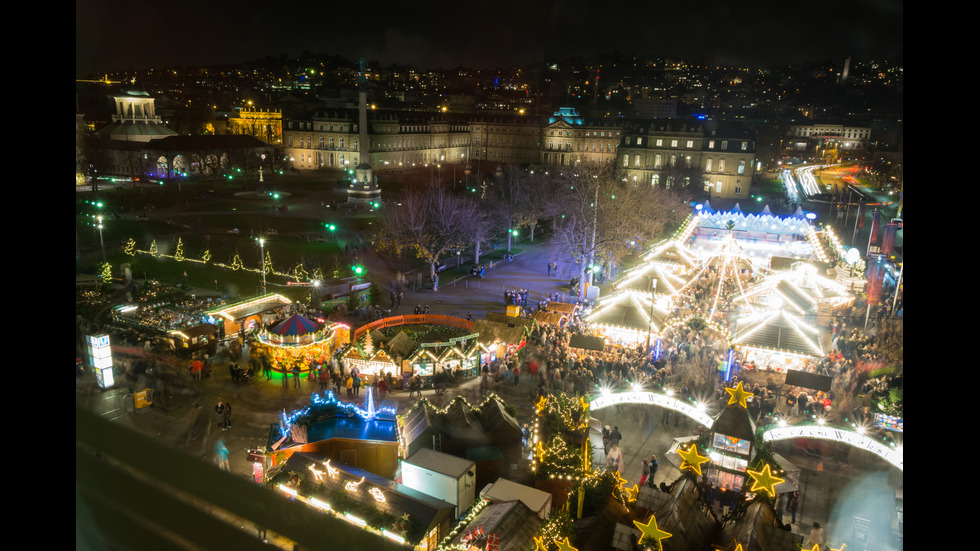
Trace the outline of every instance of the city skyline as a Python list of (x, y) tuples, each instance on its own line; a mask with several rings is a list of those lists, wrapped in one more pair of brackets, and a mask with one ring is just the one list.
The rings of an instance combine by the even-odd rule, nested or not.
[(180, 0), (165, 3), (154, 0), (122, 3), (117, 0), (83, 0), (76, 3), (76, 77), (101, 72), (171, 66), (234, 64), (269, 56), (295, 56), (305, 51), (431, 69), (459, 66), (484, 67), (533, 64), (553, 59), (616, 53), (626, 56), (659, 56), (720, 65), (781, 65), (842, 60), (903, 57), (903, 5), (893, 0), (847, 3), (836, 0), (815, 10), (774, 2), (753, 3), (751, 8), (739, 9), (717, 2), (700, 5), (697, 13), (679, 5), (622, 5), (611, 8), (590, 0), (563, 0), (535, 3), (499, 2), (491, 5), (381, 6), (377, 10), (357, 12), (346, 6), (331, 6), (321, 14), (310, 10), (309, 4), (276, 4), (277, 17), (267, 5), (237, 3), (230, 7), (215, 3), (195, 4)]

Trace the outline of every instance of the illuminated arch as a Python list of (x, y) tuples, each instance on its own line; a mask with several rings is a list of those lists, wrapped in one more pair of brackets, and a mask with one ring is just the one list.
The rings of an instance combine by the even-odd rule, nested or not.
[(891, 446), (860, 433), (826, 425), (798, 425), (796, 426), (774, 427), (764, 431), (762, 435), (763, 440), (771, 442), (788, 439), (806, 438), (828, 440), (840, 443), (864, 450), (877, 455), (899, 469), (904, 470), (904, 458), (903, 446)]
[(652, 405), (666, 408), (689, 417), (704, 426), (711, 426), (713, 420), (703, 407), (694, 406), (688, 403), (660, 393), (639, 391), (613, 392), (602, 392), (590, 402), (590, 410), (593, 411), (610, 406), (622, 404), (631, 404)]

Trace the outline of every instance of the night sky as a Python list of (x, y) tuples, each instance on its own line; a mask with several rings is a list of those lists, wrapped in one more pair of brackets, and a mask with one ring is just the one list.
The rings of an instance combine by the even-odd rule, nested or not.
[(76, 76), (115, 70), (226, 63), (233, 64), (265, 56), (296, 55), (302, 51), (412, 65), (422, 69), (448, 68), (459, 65), (475, 68), (531, 63), (556, 58), (618, 52), (624, 55), (654, 55), (724, 65), (749, 64), (787, 64), (903, 56), (903, 0), (750, 1), (741, 3), (720, 0), (620, 2), (585, 0), (509, 0), (425, 3), (355, 2), (271, 2), (211, 0), (76, 0)]

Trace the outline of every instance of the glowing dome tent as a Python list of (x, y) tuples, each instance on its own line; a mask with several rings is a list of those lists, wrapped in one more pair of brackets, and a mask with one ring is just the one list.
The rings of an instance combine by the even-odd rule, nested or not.
[(669, 315), (667, 311), (657, 305), (655, 298), (651, 294), (628, 290), (624, 290), (602, 299), (597, 308), (585, 318), (588, 323), (600, 329), (607, 339), (615, 343), (630, 346), (645, 340), (650, 332), (659, 333)]
[(815, 308), (825, 310), (827, 315), (833, 315), (834, 311), (850, 305), (855, 297), (842, 285), (836, 281), (820, 275), (814, 266), (804, 263), (799, 263), (791, 270), (776, 272), (768, 276), (760, 283), (750, 288), (736, 298), (736, 301), (749, 302), (762, 306), (772, 308), (788, 307), (797, 314), (804, 315), (812, 312)]
[(805, 322), (801, 316), (795, 315), (785, 309), (771, 310), (756, 309), (740, 316), (732, 343), (742, 350), (743, 362), (760, 368), (783, 372), (788, 369), (803, 370), (811, 363), (824, 356), (828, 345), (824, 342), (826, 332)]

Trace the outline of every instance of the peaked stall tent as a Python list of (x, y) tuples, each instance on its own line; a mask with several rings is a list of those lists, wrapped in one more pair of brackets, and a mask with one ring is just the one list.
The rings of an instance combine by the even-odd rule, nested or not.
[(653, 295), (625, 289), (602, 299), (595, 310), (587, 316), (585, 321), (602, 331), (608, 340), (621, 345), (632, 346), (646, 339), (650, 332), (657, 334), (663, 329), (669, 313), (659, 305)]
[(741, 314), (731, 343), (739, 348), (743, 359), (743, 365), (747, 364), (758, 368), (784, 372), (788, 369), (805, 370), (808, 366), (824, 356), (827, 348), (825, 331), (809, 324), (801, 316), (791, 313), (784, 308), (775, 310), (750, 310)]

